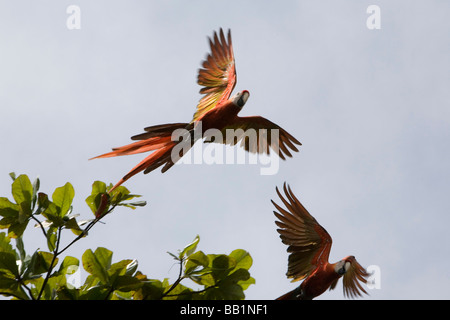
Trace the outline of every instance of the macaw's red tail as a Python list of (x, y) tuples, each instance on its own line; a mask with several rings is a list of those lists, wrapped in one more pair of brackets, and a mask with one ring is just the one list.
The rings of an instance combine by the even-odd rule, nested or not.
[(159, 149), (171, 143), (172, 134), (175, 130), (180, 129), (188, 129), (189, 124), (185, 123), (176, 123), (170, 124), (159, 125), (148, 127), (144, 129), (147, 132), (131, 137), (132, 140), (141, 140), (121, 147), (111, 149), (114, 150), (113, 151), (94, 157), (88, 160), (100, 158), (104, 158), (142, 153)]
[(113, 148), (113, 151), (94, 157), (88, 160), (91, 160), (99, 158), (103, 158), (119, 156), (129, 155), (151, 151), (159, 149), (171, 142), (170, 136), (168, 137), (157, 137), (135, 142), (118, 148)]
[(171, 156), (172, 150), (176, 143), (172, 142), (157, 150), (145, 158), (121, 179), (120, 178), (119, 182), (110, 189), (109, 193), (133, 176), (142, 171), (146, 173), (150, 172), (162, 165), (165, 164), (165, 166), (162, 171), (165, 172), (164, 168), (166, 167), (170, 168), (174, 164)]
[(132, 137), (131, 140), (140, 140), (135, 142), (118, 148), (114, 148), (111, 152), (100, 155), (91, 159), (128, 155), (151, 151), (155, 151), (145, 158), (119, 181), (109, 192), (110, 192), (122, 184), (127, 180), (136, 174), (142, 171), (146, 173), (150, 172), (162, 165), (165, 164), (162, 170), (163, 173), (168, 170), (174, 163), (172, 156), (172, 148), (179, 142), (175, 141), (172, 141), (172, 135), (175, 130), (180, 129), (186, 129), (187, 134), (192, 129), (192, 125), (187, 123), (177, 123), (173, 124), (167, 124), (154, 126), (145, 128), (146, 132)]

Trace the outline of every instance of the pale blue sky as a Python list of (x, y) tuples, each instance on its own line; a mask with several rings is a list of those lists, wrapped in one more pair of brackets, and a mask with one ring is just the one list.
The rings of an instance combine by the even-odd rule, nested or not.
[[(135, 176), (125, 184), (134, 193), (141, 194), (148, 205), (135, 211), (119, 209), (67, 253), (80, 258), (85, 249), (103, 246), (114, 251), (114, 260), (136, 258), (143, 273), (152, 278), (176, 278), (178, 271), (167, 252), (179, 250), (199, 233), (201, 239), (199, 248), (207, 253), (228, 253), (237, 248), (247, 249), (255, 260), (250, 272), (257, 282), (246, 291), (247, 299), (272, 299), (298, 286), (286, 279), (287, 253), (277, 234), (270, 199), (276, 199), (275, 187), (287, 181), (308, 210), (328, 231), (334, 239), (330, 260), (334, 262), (352, 253), (363, 266), (378, 265), (381, 271), (381, 289), (369, 291), (371, 299), (448, 299), (450, 259), (446, 248), (450, 241), (447, 228), (450, 222), (450, 121), (449, 2), (436, 1), (287, 1), (282, 5), (272, 1), (150, 1), (3, 1), (0, 6), (0, 99), (1, 121), (0, 196), (10, 196), (10, 171), (41, 177), (41, 190), (48, 193), (70, 180), (76, 191), (75, 211), (89, 219), (88, 207), (83, 203), (95, 179), (114, 183), (139, 161), (144, 155), (88, 161), (91, 157), (127, 143), (146, 126), (165, 123), (190, 121), (200, 96), (196, 82), (197, 70), (209, 49), (206, 38), (219, 28), (231, 28), (238, 76), (236, 92), (247, 88), (251, 95), (240, 115), (262, 115), (279, 124), (304, 144), (293, 158), (281, 162), (278, 175), (261, 176), (257, 165), (179, 165), (162, 175), (160, 171)], [(370, 30), (366, 27), (367, 7), (376, 3), (381, 9), (381, 30)], [(81, 30), (68, 30), (66, 8), (73, 3), (81, 8)], [(25, 240), (45, 249), (39, 231), (27, 233)], [(343, 299), (341, 282), (336, 291), (324, 293), (322, 299)]]

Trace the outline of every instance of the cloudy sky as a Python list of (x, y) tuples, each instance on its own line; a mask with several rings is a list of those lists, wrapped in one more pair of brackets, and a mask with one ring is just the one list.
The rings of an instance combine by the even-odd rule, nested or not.
[[(271, 1), (131, 1), (41, 0), (0, 3), (0, 100), (1, 120), (0, 195), (10, 197), (10, 171), (41, 179), (41, 191), (48, 193), (70, 181), (77, 191), (73, 210), (84, 218), (92, 218), (84, 200), (90, 193), (92, 181), (98, 180), (115, 183), (145, 155), (87, 161), (92, 157), (127, 143), (146, 126), (172, 122), (189, 122), (200, 97), (196, 81), (198, 68), (209, 49), (206, 38), (221, 27), (232, 30), (238, 78), (236, 91), (246, 89), (252, 93), (240, 115), (261, 115), (280, 125), (304, 144), (293, 157), (281, 163), (275, 175), (260, 175), (260, 165), (177, 165), (163, 175), (159, 170), (146, 175), (138, 174), (125, 184), (133, 193), (141, 194), (149, 205), (136, 210), (118, 209), (67, 253), (79, 258), (86, 249), (102, 246), (114, 251), (114, 261), (136, 257), (141, 271), (152, 278), (176, 280), (178, 270), (167, 251), (175, 252), (200, 234), (199, 249), (207, 253), (229, 253), (238, 247), (249, 251), (254, 261), (250, 272), (257, 282), (246, 291), (247, 299), (272, 299), (298, 286), (286, 279), (287, 253), (276, 232), (270, 199), (277, 199), (275, 187), (287, 182), (308, 210), (334, 237), (330, 260), (334, 262), (353, 254), (363, 266), (379, 266), (381, 288), (369, 290), (369, 299), (448, 299), (450, 259), (448, 254), (450, 214), (450, 79), (449, 2), (437, 1), (288, 1), (282, 3)], [(24, 235), (29, 254), (37, 248), (46, 249), (41, 233), (35, 230)], [(80, 29), (67, 29), (68, 5), (77, 5), (81, 11)], [(367, 8), (375, 3), (381, 10), (381, 29), (369, 29)], [(337, 289), (320, 297), (324, 299), (343, 299), (341, 282)]]

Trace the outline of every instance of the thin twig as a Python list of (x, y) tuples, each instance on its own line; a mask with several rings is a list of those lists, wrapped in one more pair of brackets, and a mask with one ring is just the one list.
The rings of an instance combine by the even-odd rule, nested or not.
[(41, 229), (44, 234), (44, 235), (47, 239), (47, 234), (40, 220), (37, 219), (34, 215), (33, 213), (31, 216), (31, 218), (34, 220), (38, 223)]
[(219, 285), (218, 284), (211, 286), (207, 287), (204, 289), (198, 291), (186, 292), (182, 292), (178, 294), (166, 295), (163, 296), (169, 297), (173, 297), (185, 295), (192, 295), (202, 293), (214, 288), (218, 287)]
[(178, 279), (174, 282), (170, 288), (164, 293), (163, 294), (161, 298), (162, 298), (169, 295), (167, 294), (172, 291), (184, 278), (183, 276), (182, 278), (183, 261), (184, 260), (180, 260), (180, 267)]
[[(104, 217), (112, 211), (117, 205), (113, 205), (106, 213), (100, 215), (87, 225), (80, 235), (79, 235), (65, 247), (60, 251), (58, 251), (60, 242), (62, 226), (58, 228), (58, 233), (56, 246), (53, 252), (54, 254), (51, 262), (50, 267), (45, 278), (39, 294), (36, 300), (40, 300), (51, 273), (53, 269), (56, 258), (71, 246), (80, 239), (85, 236), (92, 227)], [(42, 226), (42, 224), (38, 223)]]
[(23, 283), (21, 277), (19, 280), (20, 285), (25, 289), (29, 292), (28, 293), (32, 300), (36, 300), (35, 299), (30, 288)]
[(104, 214), (96, 218), (87, 225), (80, 235), (79, 235), (64, 248), (56, 254), (58, 254), (59, 255), (69, 248), (71, 246), (80, 239), (87, 235), (89, 230), (98, 222), (104, 217), (112, 211), (114, 210), (117, 205), (114, 205)]
[(46, 285), (50, 277), (50, 275), (55, 265), (54, 266), (58, 253), (58, 252), (60, 241), (62, 227), (58, 227), (58, 234), (55, 248), (53, 252), (54, 253), (53, 256), (49, 269), (42, 285), (41, 289), (37, 298), (37, 300), (40, 300)]

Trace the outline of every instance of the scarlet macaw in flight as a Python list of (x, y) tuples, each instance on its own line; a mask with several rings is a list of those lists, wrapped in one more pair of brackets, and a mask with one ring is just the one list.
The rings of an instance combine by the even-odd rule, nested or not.
[[(204, 95), (199, 102), (191, 123), (177, 123), (158, 125), (145, 128), (145, 133), (136, 135), (130, 138), (138, 141), (118, 148), (114, 148), (113, 151), (93, 158), (102, 158), (134, 154), (150, 151), (155, 151), (145, 158), (119, 181), (110, 191), (114, 189), (139, 172), (148, 173), (163, 165), (162, 172), (166, 171), (173, 166), (175, 162), (181, 158), (185, 149), (177, 153), (172, 152), (175, 146), (182, 142), (172, 140), (172, 133), (178, 129), (185, 129), (189, 133), (187, 139), (191, 147), (198, 140), (205, 137), (204, 133), (209, 129), (217, 129), (222, 133), (223, 141), (212, 141), (213, 142), (233, 145), (242, 140), (241, 145), (246, 151), (269, 154), (269, 146), (284, 160), (284, 154), (290, 157), (292, 156), (288, 148), (296, 152), (299, 151), (294, 144), (301, 145), (293, 136), (274, 123), (260, 116), (242, 117), (237, 116), (249, 97), (249, 93), (246, 89), (229, 98), (236, 84), (236, 77), (235, 62), (230, 29), (226, 39), (223, 30), (220, 29), (219, 35), (214, 31), (213, 39), (209, 39), (211, 52), (203, 62), (202, 67), (198, 73), (198, 83), (201, 87), (200, 93)], [(238, 136), (231, 139), (225, 139), (227, 129), (246, 131), (253, 128), (257, 135), (256, 139), (250, 140), (243, 135)], [(278, 139), (271, 139), (273, 129), (278, 130)], [(202, 127), (200, 137), (194, 134), (194, 128)]]
[(285, 183), (284, 190), (287, 200), (282, 196), (276, 187), (277, 193), (287, 209), (283, 209), (272, 200), (273, 204), (279, 212), (274, 211), (275, 216), (280, 220), (275, 222), (280, 229), (277, 230), (283, 243), (289, 246), (287, 250), (289, 252), (287, 278), (293, 278), (292, 282), (304, 279), (299, 287), (281, 296), (276, 300), (310, 300), (324, 293), (329, 287), (330, 291), (335, 288), (339, 279), (343, 276), (343, 286), (344, 296), (355, 297), (362, 296), (362, 292), (367, 294), (361, 283), (367, 283), (368, 272), (356, 261), (355, 256), (348, 256), (336, 263), (329, 263), (328, 259), (332, 243), (332, 239), (328, 233), (303, 206)]

